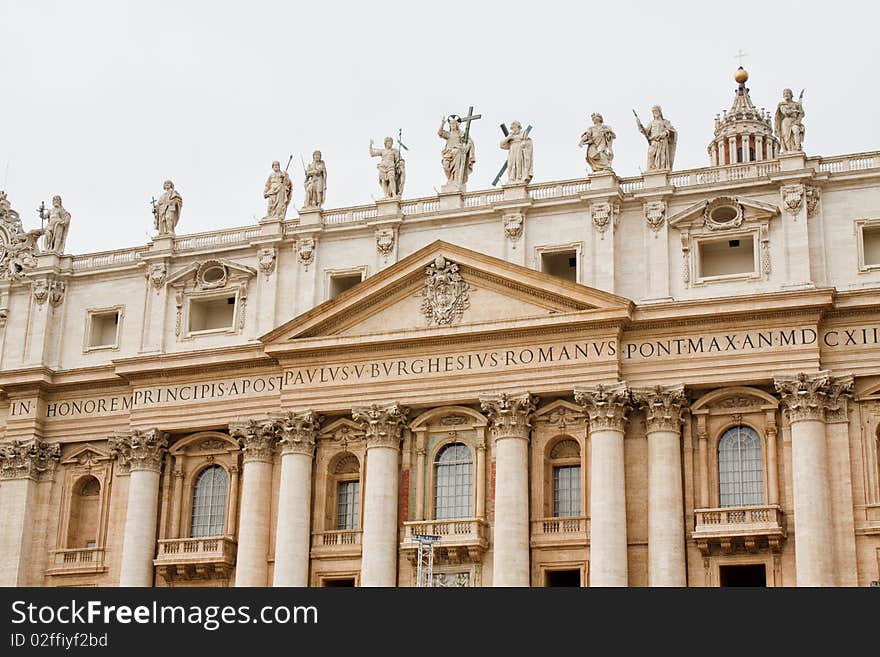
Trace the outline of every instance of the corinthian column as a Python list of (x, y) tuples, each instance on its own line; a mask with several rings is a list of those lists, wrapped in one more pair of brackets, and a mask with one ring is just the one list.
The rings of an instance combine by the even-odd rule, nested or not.
[(167, 435), (157, 429), (144, 431), (134, 430), (126, 435), (109, 437), (110, 453), (129, 465), (130, 472), (128, 497), (119, 580), (119, 587), (148, 587), (153, 585), (153, 559), (155, 555), (160, 471), (164, 455), (167, 450)]
[(312, 464), (316, 439), (322, 418), (310, 410), (298, 413), (289, 413), (279, 418), (278, 431), (281, 454), (281, 476), (277, 518), (275, 553), (274, 586), (308, 586), (309, 568)]
[(274, 422), (270, 419), (259, 421), (252, 420), (230, 425), (230, 435), (238, 440), (243, 450), (243, 467), (241, 489), (241, 506), (236, 563), (235, 587), (252, 586), (266, 587), (268, 578), (268, 553), (272, 470), (276, 438)]
[(401, 432), (408, 410), (395, 403), (355, 408), (351, 411), (353, 420), (361, 424), (364, 430), (367, 448), (363, 518), (361, 581), (362, 587), (395, 586), (397, 581), (398, 525), (398, 467)]
[(776, 377), (774, 382), (788, 416), (791, 429), (796, 572), (798, 586), (834, 586), (832, 551), (833, 541), (825, 427), (826, 408), (838, 404), (840, 394), (852, 386), (852, 378), (833, 379), (827, 370), (814, 374), (799, 373), (793, 378)]
[(591, 451), (590, 495), (590, 585), (598, 587), (624, 587), (628, 585), (625, 492), (624, 450), (623, 442), (626, 419), (631, 406), (629, 390), (623, 381), (613, 385), (601, 385), (591, 388), (574, 390), (575, 401), (582, 406), (589, 420)]
[(526, 586), (530, 585), (529, 548), (528, 449), (530, 433), (530, 416), (538, 399), (528, 393), (515, 395), (501, 394), (482, 396), (480, 400), (482, 410), (489, 417), (491, 436), (495, 442), (496, 472), (493, 554), (493, 587)]
[(35, 513), (37, 482), (51, 480), (60, 456), (60, 445), (56, 443), (45, 443), (35, 439), (29, 442), (15, 440), (0, 446), (0, 541), (0, 587), (18, 587), (28, 585), (27, 576), (30, 563), (32, 534)]
[(687, 404), (683, 385), (673, 386), (657, 386), (651, 389), (633, 390), (633, 399), (645, 410), (648, 448), (648, 585), (663, 587), (686, 587), (686, 576), (681, 453), (681, 432), (682, 414)]

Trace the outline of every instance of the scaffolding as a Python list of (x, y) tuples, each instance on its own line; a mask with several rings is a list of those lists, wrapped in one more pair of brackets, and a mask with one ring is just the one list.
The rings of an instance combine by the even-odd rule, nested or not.
[(412, 534), (411, 539), (418, 543), (417, 561), (416, 584), (417, 587), (433, 587), (433, 575), (434, 547), (441, 537), (437, 535), (419, 534)]

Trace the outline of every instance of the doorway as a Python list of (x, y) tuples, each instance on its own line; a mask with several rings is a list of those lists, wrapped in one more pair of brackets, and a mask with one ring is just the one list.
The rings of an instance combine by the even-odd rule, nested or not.
[(579, 568), (571, 570), (551, 570), (545, 571), (545, 587), (581, 587), (581, 576)]
[(766, 587), (766, 568), (764, 564), (750, 564), (746, 565), (719, 566), (720, 587)]

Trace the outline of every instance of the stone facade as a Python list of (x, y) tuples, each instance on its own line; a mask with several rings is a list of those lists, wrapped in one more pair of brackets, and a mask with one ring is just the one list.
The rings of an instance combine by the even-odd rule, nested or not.
[[(436, 198), (389, 198), (352, 209), (307, 208), (295, 220), (271, 215), (256, 225), (195, 235), (162, 234), (146, 245), (104, 253), (65, 255), (62, 249), (37, 253), (27, 270), (0, 280), (0, 584), (10, 586), (101, 585), (177, 586), (288, 585), (416, 585), (417, 535), (437, 535), (432, 585), (716, 586), (759, 575), (768, 586), (866, 586), (880, 577), (880, 152), (826, 157), (777, 151), (766, 116), (739, 130), (733, 109), (709, 146), (714, 166), (692, 170), (652, 170), (633, 178), (606, 169), (572, 181), (511, 183), (498, 190), (446, 191)], [(733, 165), (717, 164), (724, 145), (754, 134), (762, 135), (761, 157)], [(467, 480), (451, 508), (445, 505), (441, 467), (448, 447), (458, 445), (455, 465)], [(731, 497), (731, 467), (751, 453), (748, 501)], [(575, 479), (562, 506), (558, 478), (563, 469)], [(739, 441), (734, 461), (726, 461), (730, 435)], [(742, 89), (733, 107), (754, 108)]]

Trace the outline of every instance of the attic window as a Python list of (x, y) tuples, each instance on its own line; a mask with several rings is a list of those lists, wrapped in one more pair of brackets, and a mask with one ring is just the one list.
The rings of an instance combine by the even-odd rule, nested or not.
[(574, 250), (564, 250), (566, 251), (546, 252), (541, 254), (541, 271), (547, 274), (573, 282), (577, 282), (577, 252)]
[(755, 236), (745, 236), (735, 239), (724, 239), (703, 240), (699, 242), (699, 276), (703, 278), (741, 275), (750, 275), (755, 273)]
[(87, 349), (97, 349), (116, 348), (118, 343), (118, 332), (120, 313), (118, 309), (108, 311), (94, 312), (89, 315)]
[(864, 265), (867, 267), (880, 267), (880, 223), (873, 225), (866, 225), (862, 226), (862, 240)]
[(207, 283), (211, 284), (215, 284), (223, 279), (225, 275), (225, 272), (222, 267), (217, 266), (213, 266), (205, 270), (203, 274), (203, 280)]
[(361, 271), (354, 273), (347, 273), (333, 274), (330, 276), (329, 289), (329, 299), (333, 299), (358, 284), (363, 280), (363, 275)]
[(718, 222), (726, 222), (734, 220), (738, 217), (738, 212), (737, 207), (725, 205), (714, 208), (711, 212), (710, 215), (713, 221)]
[(191, 299), (189, 307), (189, 333), (209, 331), (231, 330), (233, 326), (236, 300), (236, 296), (224, 296), (204, 299)]

